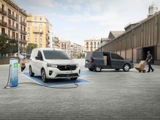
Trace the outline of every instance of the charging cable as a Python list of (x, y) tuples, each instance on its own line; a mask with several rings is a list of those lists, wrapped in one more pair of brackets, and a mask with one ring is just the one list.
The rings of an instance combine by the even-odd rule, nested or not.
[[(73, 80), (71, 79), (76, 86), (74, 87), (51, 87), (44, 85), (36, 83), (31, 82), (27, 82), (19, 83), (20, 84), (34, 84), (45, 87), (49, 88), (62, 89), (66, 89), (77, 88), (78, 86), (78, 85), (75, 81), (77, 80)], [(74, 78), (72, 69), (71, 69), (70, 65), (67, 65), (67, 66), (71, 71), (71, 78)]]
[(10, 76), (10, 69), (11, 65), (9, 65), (9, 69), (8, 80), (6, 86), (3, 88), (5, 89), (9, 86)]
[[(62, 89), (66, 89), (77, 88), (78, 86), (79, 85), (75, 82), (76, 81), (71, 79), (76, 86), (74, 87), (51, 87), (44, 85), (36, 83), (31, 82), (27, 82), (19, 83), (20, 84), (34, 84), (44, 87), (51, 88)], [(3, 88), (6, 89), (7, 88), (10, 80), (9, 81), (10, 74), (10, 70), (11, 64), (9, 67), (9, 72), (7, 85)], [(71, 78), (75, 78), (72, 76), (73, 74), (73, 73), (71, 68), (68, 64), (67, 67), (71, 70)]]

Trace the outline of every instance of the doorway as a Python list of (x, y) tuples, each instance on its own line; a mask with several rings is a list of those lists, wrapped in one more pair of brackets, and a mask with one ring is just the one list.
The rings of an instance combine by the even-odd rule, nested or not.
[(150, 53), (152, 56), (153, 57), (152, 62), (154, 65), (155, 55), (155, 47), (153, 46), (151, 47), (146, 47), (142, 49), (142, 56), (143, 60), (146, 60), (147, 56), (147, 51), (150, 51)]

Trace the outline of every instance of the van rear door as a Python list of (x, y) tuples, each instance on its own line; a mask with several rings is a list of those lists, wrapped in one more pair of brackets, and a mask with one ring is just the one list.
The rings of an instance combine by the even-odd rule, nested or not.
[(98, 67), (103, 68), (104, 66), (103, 52), (93, 52), (92, 56), (94, 65)]

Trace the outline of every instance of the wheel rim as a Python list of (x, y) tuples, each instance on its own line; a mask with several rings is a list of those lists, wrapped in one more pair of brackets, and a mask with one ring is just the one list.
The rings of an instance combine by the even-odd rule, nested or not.
[(124, 71), (128, 71), (130, 67), (128, 66), (130, 65), (125, 65), (124, 69), (126, 70)]
[(45, 74), (44, 70), (42, 70), (42, 74), (41, 77), (42, 75), (42, 80), (45, 81)]
[(100, 71), (100, 68), (98, 67), (96, 67), (96, 71)]

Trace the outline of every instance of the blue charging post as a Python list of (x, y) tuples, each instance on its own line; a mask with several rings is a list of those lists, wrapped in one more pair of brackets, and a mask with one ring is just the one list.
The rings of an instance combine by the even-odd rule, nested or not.
[(10, 87), (14, 87), (18, 86), (18, 59), (12, 58), (10, 60), (10, 66), (11, 64), (10, 69)]

